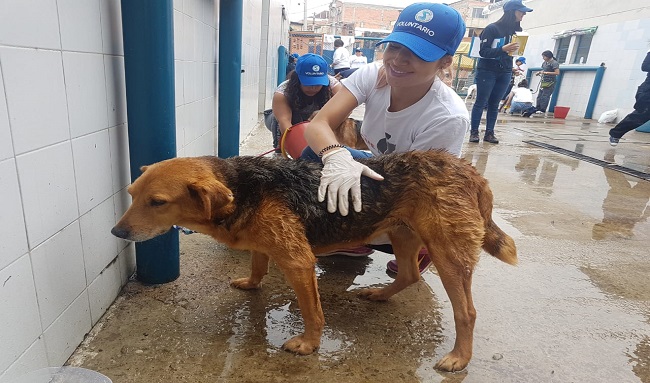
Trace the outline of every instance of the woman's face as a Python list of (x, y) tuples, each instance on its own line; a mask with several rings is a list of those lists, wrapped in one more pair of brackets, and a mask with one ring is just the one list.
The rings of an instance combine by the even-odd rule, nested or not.
[(521, 22), (526, 14), (526, 12), (518, 11), (520, 10), (515, 10), (515, 18), (517, 22)]
[(546, 62), (551, 61), (549, 60), (553, 57), (548, 57), (544, 55), (542, 55), (543, 60)]
[(388, 84), (392, 87), (403, 87), (420, 86), (424, 83), (428, 83), (433, 81), (439, 69), (443, 67), (440, 60), (433, 62), (427, 62), (417, 57), (414, 53), (404, 46), (396, 43), (390, 42), (384, 53), (383, 59)]
[(300, 87), (302, 92), (306, 95), (310, 97), (312, 97), (316, 95), (321, 90), (323, 86), (322, 85), (310, 86), (306, 86), (301, 84)]

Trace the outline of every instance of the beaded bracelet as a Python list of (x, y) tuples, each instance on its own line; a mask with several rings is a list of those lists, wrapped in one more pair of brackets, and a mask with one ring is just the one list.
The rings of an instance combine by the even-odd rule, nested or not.
[(325, 147), (318, 153), (318, 157), (322, 157), (324, 154), (326, 152), (330, 150), (338, 147), (343, 148), (345, 148), (345, 146), (341, 144), (333, 144)]

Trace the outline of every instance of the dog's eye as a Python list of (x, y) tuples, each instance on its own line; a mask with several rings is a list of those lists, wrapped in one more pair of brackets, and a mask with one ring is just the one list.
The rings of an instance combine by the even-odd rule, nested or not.
[(153, 199), (150, 201), (150, 205), (155, 207), (157, 206), (161, 206), (165, 204), (166, 204), (166, 202), (165, 200), (157, 199)]

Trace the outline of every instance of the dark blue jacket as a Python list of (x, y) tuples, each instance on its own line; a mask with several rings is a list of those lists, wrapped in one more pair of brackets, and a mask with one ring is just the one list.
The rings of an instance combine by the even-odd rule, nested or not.
[[(479, 52), (481, 57), (478, 63), (477, 68), (481, 70), (487, 70), (497, 72), (512, 72), (513, 62), (513, 57), (501, 49), (502, 46), (511, 42), (514, 31), (509, 32), (504, 30), (500, 26), (495, 23), (492, 23), (487, 26), (480, 35), (481, 43)], [(493, 41), (496, 39), (503, 39), (503, 42), (496, 47), (492, 49)]]

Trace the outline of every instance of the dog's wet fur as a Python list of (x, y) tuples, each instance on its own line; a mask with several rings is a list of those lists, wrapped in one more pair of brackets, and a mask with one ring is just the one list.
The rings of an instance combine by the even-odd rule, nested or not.
[(360, 295), (371, 300), (384, 300), (421, 279), (416, 259), (421, 248), (426, 247), (452, 303), (456, 328), (456, 339), (454, 349), (437, 362), (436, 368), (446, 371), (458, 371), (466, 367), (472, 355), (473, 331), (476, 315), (471, 296), (472, 274), (482, 248), (504, 262), (515, 265), (517, 260), (515, 243), (491, 219), (493, 198), (487, 182), (470, 164), (443, 151), (414, 151), (359, 160), (384, 176), (383, 182), (362, 177), (362, 212), (350, 211), (348, 216), (327, 212), (325, 202), (318, 202), (317, 195), (322, 165), (301, 160), (258, 157), (237, 157), (226, 159), (212, 157), (176, 158), (143, 167), (143, 173), (128, 189), (133, 198), (132, 204), (112, 231), (114, 235), (128, 240), (143, 241), (167, 232), (172, 225), (179, 225), (208, 235), (233, 248), (251, 251), (252, 272), (249, 277), (234, 280), (231, 285), (243, 289), (258, 289), (272, 259), (281, 270), (296, 294), (305, 325), (305, 332), (287, 341), (283, 348), (299, 354), (310, 354), (319, 347), (324, 324), (315, 271), (316, 254), (365, 244), (381, 234), (388, 234), (394, 249), (399, 271), (393, 283), (385, 287), (361, 290)]

